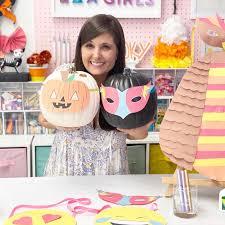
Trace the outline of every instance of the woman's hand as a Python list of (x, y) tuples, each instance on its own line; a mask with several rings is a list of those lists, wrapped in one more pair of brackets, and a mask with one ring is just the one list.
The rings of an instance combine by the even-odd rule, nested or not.
[(117, 130), (118, 130), (127, 134), (128, 134), (127, 138), (132, 140), (133, 139), (143, 139), (147, 137), (148, 135), (148, 131), (149, 127), (154, 121), (155, 120), (151, 120), (151, 121), (144, 125), (144, 126), (136, 128), (129, 129), (125, 129), (117, 128)]
[(49, 129), (55, 129), (56, 127), (52, 124), (47, 121), (44, 117), (42, 113), (40, 113), (38, 117), (38, 120), (41, 126), (42, 126)]

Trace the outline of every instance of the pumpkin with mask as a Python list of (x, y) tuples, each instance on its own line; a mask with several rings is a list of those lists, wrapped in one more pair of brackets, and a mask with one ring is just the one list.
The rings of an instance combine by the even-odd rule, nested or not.
[(115, 74), (107, 78), (101, 87), (101, 113), (108, 124), (112, 126), (117, 128), (128, 129), (140, 127), (146, 124), (151, 121), (154, 117), (156, 113), (157, 107), (157, 98), (156, 91), (149, 77), (140, 73), (132, 71), (128, 68), (125, 68), (123, 73)]
[(100, 97), (97, 83), (91, 75), (87, 73), (81, 71), (77, 71), (69, 73), (68, 71), (56, 71), (49, 75), (42, 86), (40, 94), (40, 107), (44, 117), (47, 121), (56, 126), (67, 127), (78, 127), (83, 126), (91, 122), (94, 118), (99, 108)]

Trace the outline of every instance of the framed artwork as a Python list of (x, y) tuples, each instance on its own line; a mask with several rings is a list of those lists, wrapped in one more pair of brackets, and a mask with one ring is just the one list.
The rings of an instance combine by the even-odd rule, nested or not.
[(110, 14), (118, 18), (161, 18), (161, 0), (52, 0), (52, 16), (55, 17), (89, 17), (98, 14)]
[(194, 19), (198, 17), (204, 17), (213, 16), (217, 14), (221, 17), (224, 18), (225, 18), (225, 0), (191, 0), (191, 19)]

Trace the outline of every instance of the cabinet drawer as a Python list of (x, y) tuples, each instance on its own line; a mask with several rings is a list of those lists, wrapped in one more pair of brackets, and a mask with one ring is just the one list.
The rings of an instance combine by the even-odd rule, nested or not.
[(146, 162), (145, 145), (129, 145), (127, 146), (128, 150), (128, 157), (129, 169), (131, 174), (145, 174), (146, 168), (145, 169)]
[(27, 161), (26, 148), (0, 148), (0, 177), (26, 177), (27, 175)]
[(51, 148), (51, 146), (36, 146), (35, 149), (35, 176), (43, 176), (44, 172), (45, 166), (49, 157), (50, 152)]

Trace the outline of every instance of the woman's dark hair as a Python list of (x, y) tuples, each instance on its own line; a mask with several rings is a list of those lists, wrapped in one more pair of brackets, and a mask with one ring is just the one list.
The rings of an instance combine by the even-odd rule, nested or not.
[(77, 40), (76, 47), (75, 57), (74, 61), (76, 70), (79, 70), (88, 72), (84, 66), (82, 59), (81, 52), (81, 46), (100, 35), (104, 33), (108, 33), (112, 35), (114, 41), (117, 47), (118, 53), (116, 61), (114, 66), (110, 72), (109, 70), (108, 76), (117, 73), (122, 73), (125, 66), (125, 42), (124, 33), (122, 27), (117, 18), (114, 17), (110, 15), (102, 14), (98, 14), (88, 19), (84, 24), (81, 29)]
[[(102, 14), (98, 14), (90, 18), (85, 22), (80, 31), (77, 41), (76, 45), (75, 60), (74, 58), (75, 69), (78, 70), (88, 72), (84, 66), (82, 59), (81, 52), (81, 48), (84, 44), (93, 39), (104, 33), (108, 33), (112, 36), (117, 48), (118, 53), (116, 61), (114, 66), (111, 70), (107, 75), (108, 76), (119, 73), (122, 73), (125, 67), (125, 42), (124, 33), (121, 25), (117, 18), (116, 18), (111, 15)], [(112, 130), (116, 129), (108, 124), (102, 115), (101, 111), (100, 109), (99, 118), (99, 124), (102, 129), (107, 130)]]

